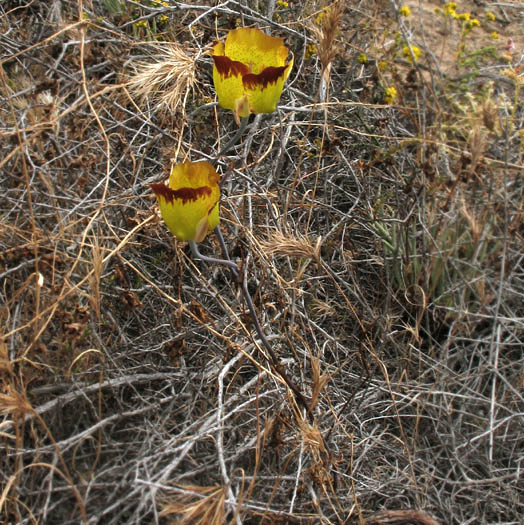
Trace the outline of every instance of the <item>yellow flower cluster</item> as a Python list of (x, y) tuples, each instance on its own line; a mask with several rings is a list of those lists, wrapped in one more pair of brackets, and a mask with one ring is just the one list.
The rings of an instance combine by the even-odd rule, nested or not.
[(318, 50), (316, 44), (312, 44), (314, 43), (307, 45), (305, 53), (305, 58), (308, 59), (317, 54)]
[(492, 21), (492, 22), (496, 20), (496, 19), (495, 15), (491, 12), (487, 12), (485, 15), (488, 20)]
[(443, 12), (445, 16), (449, 16), (453, 18), (457, 18), (458, 15), (457, 15), (456, 11), (458, 7), (457, 3), (455, 2), (447, 2), (443, 8)]
[(322, 25), (323, 21), (328, 15), (328, 11), (325, 9), (316, 17), (315, 22), (318, 25)]
[(277, 0), (276, 5), (280, 8), (288, 8), (289, 6), (288, 2), (283, 0)]
[(403, 53), (404, 57), (406, 57), (410, 63), (413, 63), (413, 56), (416, 62), (420, 57), (422, 53), (421, 49), (416, 46), (412, 45), (411, 48), (412, 53), (411, 55), (410, 49), (408, 45), (403, 46)]
[(407, 6), (401, 6), (399, 10), (399, 15), (404, 17), (408, 17), (411, 13), (411, 11), (409, 7)]
[(464, 24), (465, 29), (469, 31), (470, 30), (477, 27), (480, 27), (480, 22), (478, 19), (474, 18), (474, 19), (469, 20)]
[[(458, 21), (461, 22), (465, 33), (467, 33), (476, 27), (480, 27), (480, 21), (475, 18), (471, 18), (471, 14), (467, 12), (461, 13), (457, 13), (458, 5), (456, 2), (447, 2), (442, 9), (439, 7), (434, 8), (434, 12)], [(493, 13), (487, 13), (486, 15), (489, 20), (495, 20)]]
[(360, 53), (357, 57), (357, 62), (361, 64), (363, 64), (367, 63), (368, 59), (365, 53)]
[(387, 104), (391, 104), (394, 102), (397, 97), (397, 91), (395, 87), (389, 87), (385, 89), (384, 100)]

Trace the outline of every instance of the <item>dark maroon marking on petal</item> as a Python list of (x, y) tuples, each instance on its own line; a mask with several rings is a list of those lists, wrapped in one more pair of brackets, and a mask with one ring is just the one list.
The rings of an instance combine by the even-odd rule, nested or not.
[(260, 74), (256, 74), (250, 73), (243, 76), (243, 82), (244, 88), (249, 89), (254, 89), (260, 86), (262, 89), (266, 88), (269, 84), (276, 83), (279, 78), (283, 77), (285, 69), (289, 66), (285, 66), (277, 67), (268, 67), (263, 70)]
[(230, 76), (237, 75), (243, 76), (249, 74), (249, 68), (243, 63), (238, 61), (234, 61), (229, 58), (225, 56), (213, 56), (214, 63), (220, 75), (228, 79)]
[(211, 188), (207, 186), (204, 186), (196, 188), (188, 188), (186, 187), (174, 190), (164, 184), (151, 184), (151, 188), (157, 196), (161, 196), (169, 203), (173, 203), (174, 200), (181, 200), (183, 204), (185, 204), (190, 201), (192, 202), (203, 196), (210, 196), (212, 192)]

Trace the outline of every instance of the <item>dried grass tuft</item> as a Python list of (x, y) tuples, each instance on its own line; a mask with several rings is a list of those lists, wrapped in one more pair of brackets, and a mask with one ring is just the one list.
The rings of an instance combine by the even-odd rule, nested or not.
[(129, 78), (128, 83), (131, 93), (137, 96), (142, 101), (148, 98), (152, 106), (166, 107), (173, 113), (180, 112), (185, 118), (185, 108), (188, 96), (194, 90), (196, 82), (196, 62), (194, 57), (190, 56), (183, 47), (176, 43), (164, 43), (160, 44), (150, 44), (157, 59), (153, 62), (142, 62), (137, 65), (137, 72)]
[(26, 396), (15, 390), (12, 385), (8, 385), (6, 394), (0, 394), (0, 415), (10, 415), (15, 420), (23, 417), (27, 414), (33, 411), (32, 407)]
[(279, 231), (273, 231), (267, 239), (260, 241), (261, 248), (267, 256), (279, 256), (297, 258), (305, 258), (319, 261), (320, 256), (321, 238), (318, 238), (314, 245), (309, 238), (299, 235), (284, 234)]
[(176, 516), (176, 520), (170, 522), (182, 525), (191, 525), (195, 524), (208, 525), (220, 525), (225, 523), (225, 516), (224, 507), (226, 496), (226, 488), (219, 486), (202, 487), (193, 485), (181, 486), (182, 492), (170, 495), (164, 506), (160, 514), (161, 517)]

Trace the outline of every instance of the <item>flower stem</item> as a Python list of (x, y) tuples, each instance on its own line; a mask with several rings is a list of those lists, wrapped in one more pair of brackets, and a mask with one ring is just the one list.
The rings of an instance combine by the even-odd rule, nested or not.
[(196, 259), (200, 259), (206, 262), (214, 264), (220, 264), (226, 266), (230, 268), (235, 277), (238, 275), (238, 267), (235, 263), (228, 259), (220, 259), (206, 256), (200, 253), (197, 243), (194, 241), (189, 241), (189, 245), (192, 252)]
[(217, 160), (221, 156), (226, 154), (231, 148), (235, 146), (245, 130), (248, 124), (249, 116), (241, 118), (240, 126), (239, 127), (235, 134), (225, 146), (221, 150), (216, 156)]
[[(299, 387), (289, 378), (262, 329), (250, 294), (248, 288), (246, 280), (242, 278), (241, 281), (243, 294), (247, 305), (254, 323), (257, 334), (265, 347), (270, 357), (267, 361), (278, 373), (294, 394), (298, 402), (304, 407), (309, 415), (310, 403), (301, 391)], [(214, 230), (223, 251), (227, 259), (220, 259), (206, 256), (200, 253), (197, 243), (193, 241), (189, 241), (190, 248), (195, 258), (200, 259), (206, 262), (227, 266), (231, 271), (235, 279), (239, 280), (240, 271), (238, 266), (232, 261), (229, 258), (222, 234), (218, 225)]]

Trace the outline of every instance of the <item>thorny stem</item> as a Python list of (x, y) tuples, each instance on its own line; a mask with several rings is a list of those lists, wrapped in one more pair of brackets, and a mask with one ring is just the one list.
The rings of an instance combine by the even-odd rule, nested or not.
[[(297, 401), (305, 408), (307, 413), (310, 414), (310, 403), (298, 387), (287, 374), (262, 329), (245, 279), (241, 278), (242, 289), (244, 297), (254, 323), (256, 331), (270, 357), (268, 361), (273, 368), (282, 378), (294, 394)], [(235, 279), (239, 279), (240, 272), (239, 268), (233, 261), (229, 260), (226, 247), (219, 227), (217, 226), (214, 230), (223, 251), (227, 259), (219, 259), (201, 254), (196, 243), (190, 240), (189, 244), (192, 252), (195, 257), (209, 263), (220, 264), (228, 267), (231, 271)]]

